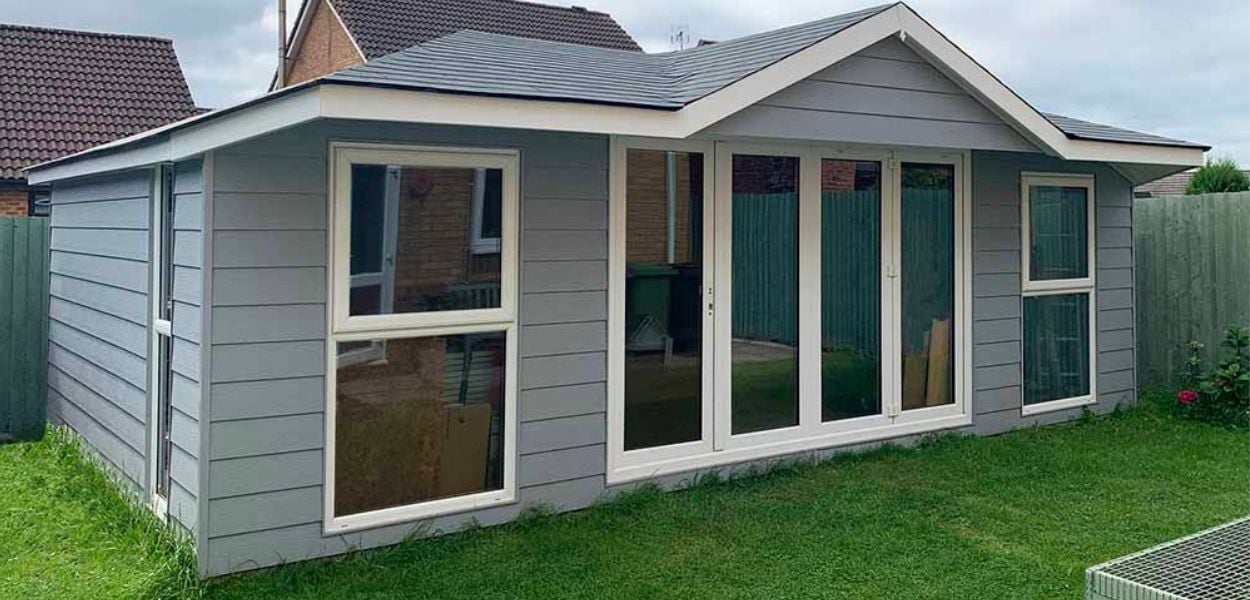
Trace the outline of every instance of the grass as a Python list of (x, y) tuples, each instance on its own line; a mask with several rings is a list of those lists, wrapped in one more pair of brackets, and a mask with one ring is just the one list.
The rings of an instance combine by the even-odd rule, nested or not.
[(816, 464), (796, 465), (755, 477), (705, 483), (676, 494), (645, 488), (578, 514), (534, 516), (509, 526), (477, 530), (327, 561), (307, 562), (185, 587), (182, 561), (161, 558), (159, 536), (111, 499), (101, 480), (56, 442), (0, 448), (0, 597), (117, 597), (176, 592), (213, 598), (655, 598), (808, 598), (823, 597), (972, 598), (1080, 598), (1085, 567), (1247, 514), (1250, 484), (1246, 433), (1177, 419), (1156, 408), (1142, 408), (1099, 419), (981, 439), (942, 437), (910, 450), (891, 448)]
[(0, 446), (0, 598), (156, 598), (194, 595), (200, 587), (194, 576), (194, 558), (188, 546), (159, 524), (150, 512), (137, 509), (95, 465), (86, 461), (73, 438), (52, 428), (42, 442)]

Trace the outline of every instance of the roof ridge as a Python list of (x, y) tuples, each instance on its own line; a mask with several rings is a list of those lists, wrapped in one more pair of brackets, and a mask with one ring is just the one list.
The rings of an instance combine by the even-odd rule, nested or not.
[(147, 34), (135, 34), (74, 29), (59, 28), (21, 24), (0, 23), (0, 30), (11, 30), (88, 36), (100, 38), (109, 38), (139, 40), (144, 40), (173, 43), (173, 39)]
[(772, 35), (803, 27), (809, 27), (819, 23), (837, 20), (860, 15), (865, 15), (861, 18), (867, 18), (897, 5), (903, 4), (903, 2), (891, 2), (870, 7), (811, 20), (795, 23), (772, 29), (763, 30), (729, 39), (719, 40), (712, 44), (698, 45), (687, 48), (654, 54), (659, 55), (667, 55), (688, 54), (703, 51), (708, 51), (713, 47), (745, 41), (762, 36)]

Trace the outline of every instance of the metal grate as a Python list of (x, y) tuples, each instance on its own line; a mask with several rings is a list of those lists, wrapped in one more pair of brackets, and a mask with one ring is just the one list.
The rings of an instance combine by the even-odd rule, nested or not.
[(1221, 600), (1250, 598), (1250, 518), (1246, 518), (1138, 553), (1090, 568), (1086, 574), (1086, 600)]

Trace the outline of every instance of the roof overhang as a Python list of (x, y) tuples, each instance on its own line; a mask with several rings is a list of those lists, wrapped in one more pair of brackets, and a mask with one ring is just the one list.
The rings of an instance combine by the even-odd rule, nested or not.
[(187, 158), (210, 150), (315, 119), (351, 119), (576, 132), (684, 139), (890, 36), (895, 36), (964, 88), (1044, 153), (1069, 160), (1113, 163), (1134, 183), (1203, 164), (1203, 148), (1194, 147), (1099, 141), (1071, 138), (1048, 121), (1045, 117), (905, 5), (900, 3), (677, 110), (437, 92), (319, 81), (284, 89), (229, 109), (203, 115), (30, 168), (30, 181), (38, 183)]

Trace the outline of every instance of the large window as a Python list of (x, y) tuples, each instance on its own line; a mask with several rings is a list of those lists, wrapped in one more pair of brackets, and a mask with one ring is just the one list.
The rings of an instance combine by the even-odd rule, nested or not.
[(1025, 173), (1022, 178), (1023, 270), (1023, 347), (1024, 370), (1023, 411), (1028, 414), (1077, 406), (1094, 402), (1094, 365), (1096, 354), (1094, 339), (1094, 272), (1092, 242), (1094, 238), (1094, 182), (1091, 176)]
[(510, 151), (406, 147), (334, 143), (332, 317), (328, 364), (326, 531), (345, 531), (513, 501), (515, 494), (515, 307), (518, 156)]

